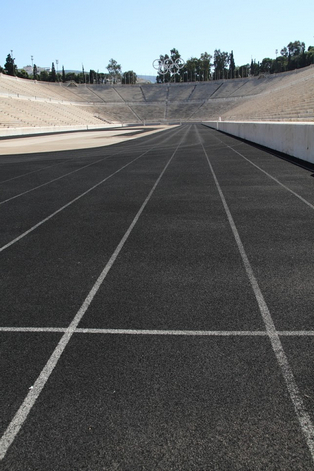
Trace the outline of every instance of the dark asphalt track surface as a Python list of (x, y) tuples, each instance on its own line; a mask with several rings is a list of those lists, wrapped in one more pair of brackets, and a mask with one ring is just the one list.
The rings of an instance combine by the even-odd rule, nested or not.
[(0, 157), (0, 320), (1, 416), (0, 469), (9, 471), (194, 470), (314, 470), (314, 290), (314, 179), (311, 172), (255, 147), (202, 126), (188, 124), (133, 141), (102, 148)]

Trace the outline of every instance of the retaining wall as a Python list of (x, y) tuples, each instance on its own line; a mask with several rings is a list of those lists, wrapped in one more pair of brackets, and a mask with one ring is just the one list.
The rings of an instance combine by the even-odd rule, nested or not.
[(203, 122), (203, 124), (215, 129), (269, 148), (306, 161), (310, 162), (314, 164), (314, 123), (274, 122), (243, 122), (221, 121)]

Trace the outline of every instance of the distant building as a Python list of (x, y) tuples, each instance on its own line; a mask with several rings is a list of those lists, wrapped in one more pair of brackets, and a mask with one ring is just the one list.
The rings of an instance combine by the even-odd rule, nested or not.
[[(29, 74), (27, 75), (32, 75), (33, 73), (33, 67), (30, 65), (28, 65), (21, 68), (26, 71)], [(44, 71), (51, 72), (51, 68), (49, 67), (38, 67), (37, 65), (37, 73), (41, 73), (39, 72)]]

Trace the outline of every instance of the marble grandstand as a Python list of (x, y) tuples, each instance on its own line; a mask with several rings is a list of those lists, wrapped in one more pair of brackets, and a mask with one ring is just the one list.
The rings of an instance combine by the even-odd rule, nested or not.
[(60, 127), (87, 126), (91, 129), (116, 124), (134, 124), (196, 122), (209, 120), (258, 121), (275, 121), (314, 122), (314, 65), (306, 68), (287, 73), (241, 79), (192, 83), (117, 85), (84, 85), (40, 82), (23, 79), (0, 74), (0, 131), (6, 129), (6, 136), (10, 129), (52, 127), (56, 129)]

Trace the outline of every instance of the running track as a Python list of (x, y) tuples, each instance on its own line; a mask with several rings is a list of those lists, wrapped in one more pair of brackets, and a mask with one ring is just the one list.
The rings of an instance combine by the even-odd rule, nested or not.
[(1, 414), (0, 469), (13, 471), (102, 470), (314, 470), (314, 289), (314, 180), (310, 171), (247, 144), (200, 125), (188, 124), (133, 141), (102, 148), (13, 156), (0, 156), (0, 320)]

